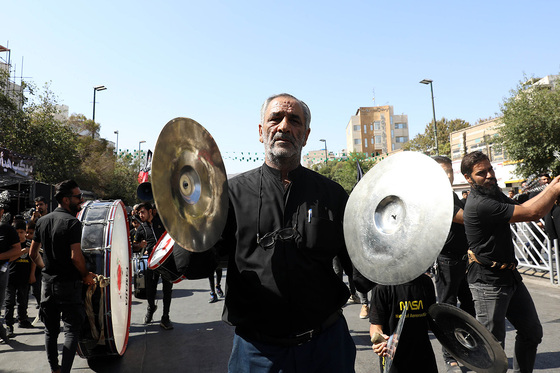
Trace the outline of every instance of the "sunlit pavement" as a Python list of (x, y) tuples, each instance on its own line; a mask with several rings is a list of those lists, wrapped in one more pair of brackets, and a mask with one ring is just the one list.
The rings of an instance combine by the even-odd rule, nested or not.
[[(161, 314), (161, 291), (158, 292), (158, 309), (151, 324), (144, 326), (143, 321), (147, 302), (133, 297), (130, 333), (127, 349), (123, 357), (103, 357), (87, 360), (76, 356), (73, 367), (74, 372), (215, 372), (226, 372), (228, 359), (232, 344), (233, 328), (221, 321), (223, 299), (216, 303), (208, 304), (209, 294), (208, 280), (184, 281), (174, 286), (170, 318), (174, 326), (174, 330), (164, 330), (159, 325)], [(558, 372), (560, 368), (560, 346), (558, 342), (560, 335), (560, 287), (551, 285), (548, 279), (525, 276), (525, 282), (535, 301), (544, 330), (544, 338), (540, 346), (534, 372)], [(20, 329), (15, 325), (16, 337), (12, 339), (9, 345), (0, 344), (0, 372), (49, 372), (44, 345), (44, 336), (41, 322), (33, 329)], [(377, 356), (371, 351), (368, 333), (369, 328), (368, 321), (358, 317), (360, 310), (360, 304), (347, 304), (344, 311), (357, 348), (356, 373), (379, 372)], [(506, 351), (511, 369), (515, 331), (508, 325)], [(440, 345), (432, 335), (432, 341), (440, 372), (445, 372)], [(30, 299), (29, 313), (31, 318), (36, 315), (35, 301)], [(59, 340), (59, 350), (63, 339), (61, 333)], [(464, 372), (470, 371), (463, 367)]]

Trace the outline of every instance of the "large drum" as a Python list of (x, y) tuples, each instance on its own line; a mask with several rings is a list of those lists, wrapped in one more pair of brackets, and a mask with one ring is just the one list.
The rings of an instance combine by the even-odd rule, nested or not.
[(127, 216), (124, 204), (119, 200), (114, 201), (89, 201), (85, 203), (77, 217), (81, 221), (83, 226), (81, 247), (84, 254), (88, 270), (97, 274), (109, 278), (109, 285), (103, 287), (98, 285), (93, 293), (87, 295), (86, 304), (91, 303), (78, 345), (78, 353), (83, 357), (88, 358), (93, 356), (114, 355), (123, 355), (126, 349), (129, 334), (131, 307), (131, 267), (130, 263), (131, 249)]
[[(172, 255), (174, 250), (175, 242), (166, 231), (157, 242), (148, 259), (148, 268), (157, 271), (162, 277), (164, 279), (171, 282), (176, 283), (180, 282), (186, 278), (177, 268), (174, 255)], [(181, 247), (177, 250), (183, 250)]]

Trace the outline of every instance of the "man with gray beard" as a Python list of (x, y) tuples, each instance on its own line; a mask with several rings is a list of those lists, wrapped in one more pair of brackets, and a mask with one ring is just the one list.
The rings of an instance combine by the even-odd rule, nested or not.
[(237, 176), (229, 181), (229, 205), (228, 220), (217, 248), (220, 254), (229, 255), (226, 296), (223, 317), (224, 321), (236, 327), (229, 367), (229, 372), (354, 372), (356, 349), (341, 310), (350, 295), (347, 287), (335, 273), (331, 264), (335, 255), (348, 262), (349, 258), (344, 242), (342, 221), (348, 196), (341, 186), (315, 172), (300, 166), (301, 152), (310, 132), (310, 112), (307, 104), (286, 93), (269, 97), (262, 106), (259, 136), (265, 148), (265, 163), (260, 167)]
[(517, 262), (511, 235), (510, 223), (537, 220), (546, 214), (560, 194), (560, 177), (556, 177), (542, 193), (520, 205), (505, 196), (498, 186), (493, 168), (487, 156), (481, 152), (471, 152), (464, 157), (461, 164), (461, 171), (471, 186), (471, 192), (465, 206), (463, 216), (467, 240), (470, 248), (468, 252), (469, 262), (467, 269), (467, 278), (473, 297), (477, 319), (504, 345), (506, 330), (505, 318), (508, 319), (518, 332), (515, 341), (513, 362), (514, 372), (532, 372), (536, 356), (537, 348), (542, 339), (543, 331), (534, 303), (516, 268)]

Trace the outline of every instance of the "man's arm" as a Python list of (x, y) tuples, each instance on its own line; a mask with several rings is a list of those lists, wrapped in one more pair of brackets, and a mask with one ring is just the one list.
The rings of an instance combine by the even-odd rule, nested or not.
[(75, 243), (70, 245), (71, 251), (71, 259), (74, 265), (78, 270), (82, 278), (83, 284), (90, 285), (94, 283), (94, 279), (95, 275), (91, 272), (87, 271), (84, 257), (81, 248), (81, 243)]
[[(390, 338), (384, 334), (383, 335), (382, 326), (377, 324), (370, 324), (370, 336), (372, 339), (372, 344), (373, 342), (372, 348), (375, 353), (380, 356), (384, 356), (387, 351), (387, 340)], [(376, 336), (375, 341), (372, 337)]]
[(515, 205), (513, 214), (509, 222), (511, 223), (537, 220), (541, 218), (549, 212), (560, 194), (560, 176), (557, 176), (549, 185), (546, 189), (533, 198), (520, 205)]
[(40, 246), (41, 248), (41, 243), (37, 242), (33, 240), (31, 245), (29, 254), (31, 259), (38, 267), (42, 269), (45, 266), (42, 258), (39, 254)]
[(454, 223), (463, 224), (464, 224), (463, 215), (463, 209), (459, 209), (459, 210), (454, 216), (452, 220)]
[(0, 253), (0, 260), (9, 260), (14, 257), (18, 257), (22, 255), (22, 251), (20, 243), (19, 242), (12, 245), (9, 250), (3, 253)]

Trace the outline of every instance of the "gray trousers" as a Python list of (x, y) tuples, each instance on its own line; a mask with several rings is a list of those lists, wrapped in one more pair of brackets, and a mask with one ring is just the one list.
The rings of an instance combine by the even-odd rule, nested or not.
[(504, 347), (506, 331), (506, 317), (517, 331), (515, 341), (513, 363), (514, 372), (524, 373), (533, 371), (538, 345), (542, 341), (543, 331), (533, 300), (524, 284), (520, 282), (511, 286), (496, 286), (480, 283), (469, 284), (472, 293), (475, 306), (477, 320), (483, 324), (496, 338)]

